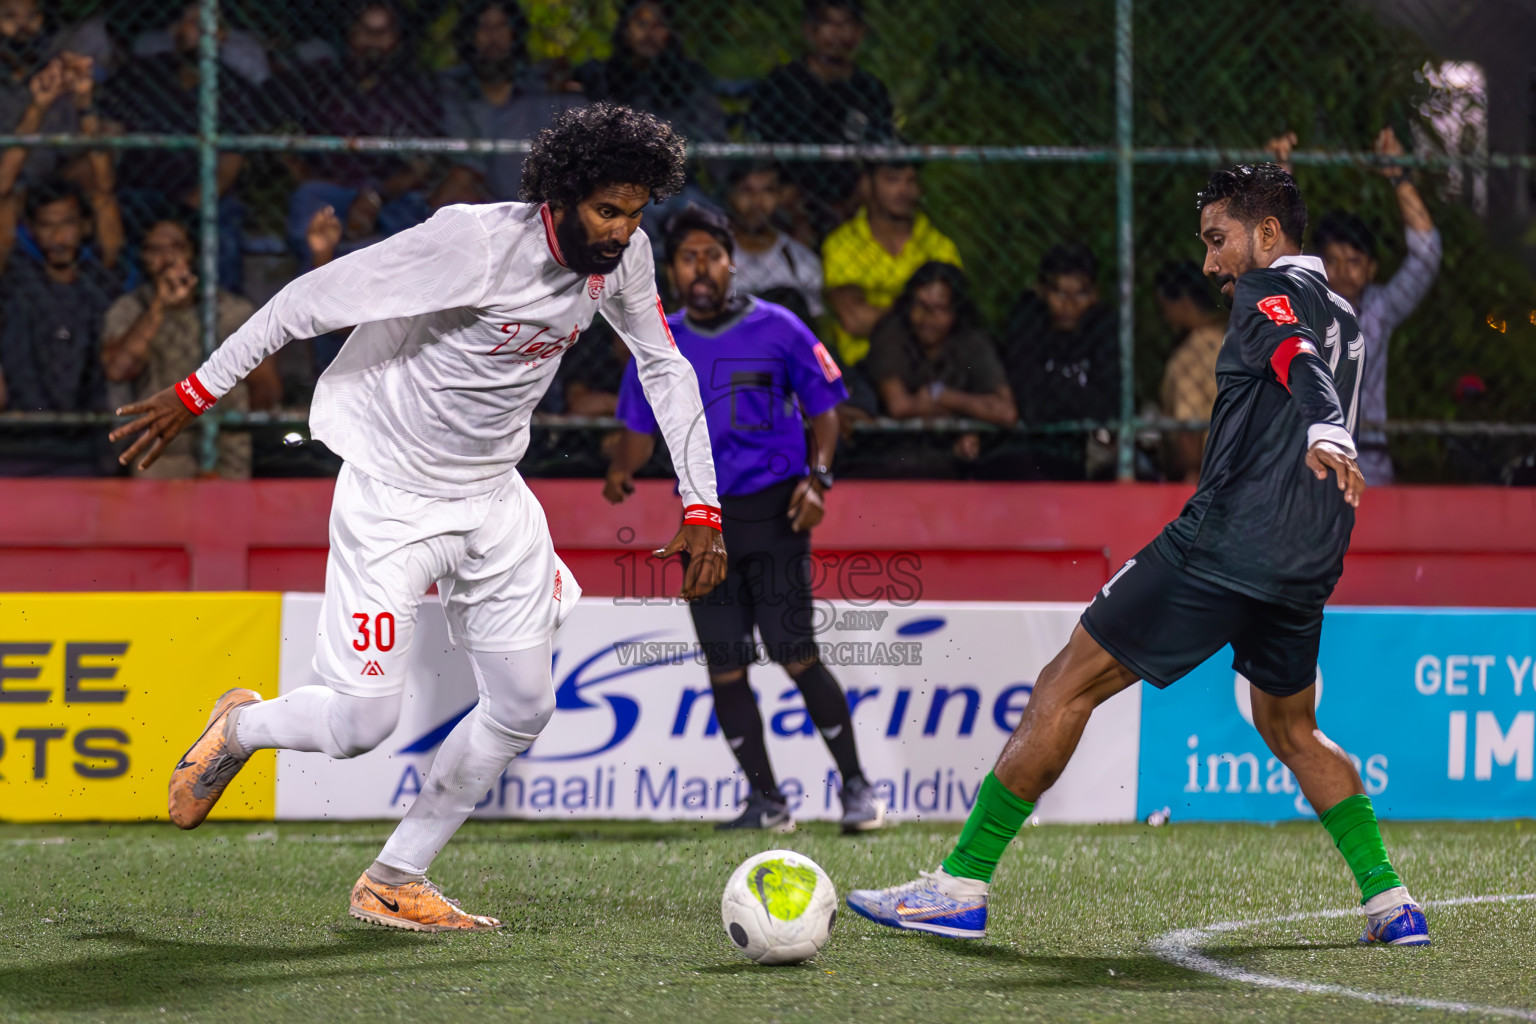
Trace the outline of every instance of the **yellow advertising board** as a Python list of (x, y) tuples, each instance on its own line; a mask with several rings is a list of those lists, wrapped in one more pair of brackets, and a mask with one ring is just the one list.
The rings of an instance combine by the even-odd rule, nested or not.
[[(219, 693), (241, 685), (272, 697), (278, 689), (281, 595), (274, 593), (202, 593), (174, 594), (0, 594), (0, 821), (165, 819), (169, 772), (205, 726), (208, 713)], [(274, 758), (270, 750), (256, 753), (214, 810), (213, 818), (271, 819), (274, 809)]]

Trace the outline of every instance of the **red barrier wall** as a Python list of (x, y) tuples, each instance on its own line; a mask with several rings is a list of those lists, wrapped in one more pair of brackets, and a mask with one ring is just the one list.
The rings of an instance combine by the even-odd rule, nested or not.
[[(870, 597), (880, 588), (895, 599), (1083, 600), (1179, 510), (1190, 491), (1183, 486), (1128, 484), (1001, 484), (844, 481), (831, 493), (827, 518), (814, 537), (822, 566), (817, 590), (828, 596)], [(0, 480), (0, 591), (240, 589), (322, 590), (331, 481), (269, 480), (253, 482), (37, 481)], [(1402, 487), (1368, 491), (1335, 600), (1339, 603), (1536, 607), (1536, 489)], [(645, 552), (664, 544), (676, 530), (679, 507), (668, 483), (644, 481), (625, 505), (609, 507), (594, 480), (530, 480), (546, 511), (557, 547), (589, 595), (675, 593), (679, 570), (646, 560)]]

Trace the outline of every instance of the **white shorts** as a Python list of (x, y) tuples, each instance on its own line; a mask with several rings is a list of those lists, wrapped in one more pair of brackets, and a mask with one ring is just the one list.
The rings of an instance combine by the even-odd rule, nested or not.
[(418, 608), (431, 584), (437, 583), (452, 642), (472, 650), (490, 652), (523, 650), (549, 640), (580, 597), (580, 587), (554, 550), (542, 508), (517, 472), (497, 491), (467, 498), (436, 498), (408, 492), (376, 480), (346, 464), (337, 479), (329, 525), (330, 550), (313, 668), (333, 689), (360, 697), (384, 696), (402, 692)]

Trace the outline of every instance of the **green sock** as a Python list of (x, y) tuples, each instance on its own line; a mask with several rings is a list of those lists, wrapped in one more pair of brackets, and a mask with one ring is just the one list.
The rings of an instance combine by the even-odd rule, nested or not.
[(1354, 874), (1362, 892), (1362, 903), (1382, 892), (1403, 884), (1389, 861), (1370, 799), (1361, 793), (1346, 798), (1320, 814), (1321, 821)]
[(1008, 790), (990, 771), (980, 787), (977, 798), (954, 849), (942, 864), (943, 871), (953, 876), (978, 880), (989, 883), (1000, 859), (1008, 844), (1017, 834), (1033, 811), (1034, 803), (1020, 799)]

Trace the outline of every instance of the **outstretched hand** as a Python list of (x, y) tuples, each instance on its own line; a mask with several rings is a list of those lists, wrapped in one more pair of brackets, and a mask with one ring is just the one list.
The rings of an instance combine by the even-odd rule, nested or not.
[(134, 459), (143, 456), (137, 467), (141, 471), (146, 469), (158, 459), (166, 444), (180, 433), (194, 418), (172, 388), (167, 388), (142, 401), (122, 406), (116, 410), (117, 415), (137, 418), (111, 432), (108, 439), (113, 442), (132, 436), (138, 435), (131, 446), (119, 456), (120, 465), (130, 465)]
[(710, 526), (695, 523), (683, 525), (678, 533), (666, 547), (653, 552), (655, 557), (664, 559), (683, 551), (687, 552), (689, 559), (680, 596), (689, 601), (705, 596), (722, 582), (726, 575), (726, 550), (721, 532)]
[(1343, 493), (1344, 499), (1351, 507), (1358, 508), (1366, 484), (1356, 461), (1335, 445), (1325, 441), (1315, 442), (1308, 450), (1305, 461), (1318, 480), (1326, 480), (1330, 468), (1336, 475), (1338, 486)]

